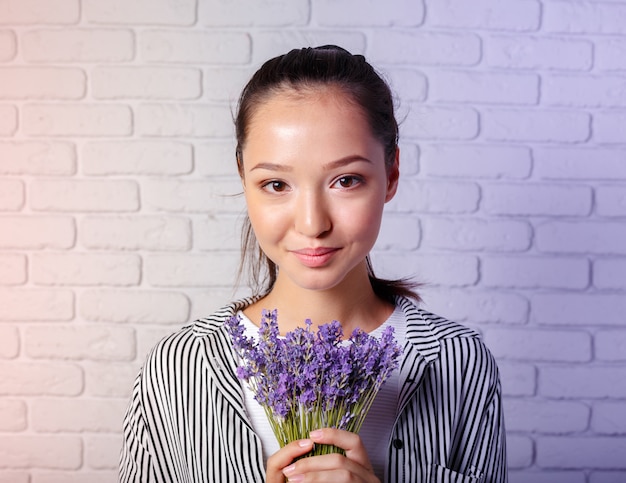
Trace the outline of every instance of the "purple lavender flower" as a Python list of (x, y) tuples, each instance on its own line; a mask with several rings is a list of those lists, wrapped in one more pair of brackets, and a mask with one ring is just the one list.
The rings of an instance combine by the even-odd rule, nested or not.
[[(299, 327), (280, 338), (276, 310), (268, 311), (264, 310), (257, 340), (247, 337), (240, 318), (235, 316), (227, 320), (225, 325), (232, 339), (235, 352), (240, 362), (236, 375), (248, 384), (258, 402), (264, 407), (272, 427), (281, 446), (299, 438), (306, 438), (311, 430), (322, 427), (333, 427), (358, 432), (373, 401), (381, 386), (397, 366), (401, 351), (393, 337), (393, 328), (384, 329), (380, 341), (359, 329), (354, 330), (347, 342), (343, 340), (342, 325), (337, 320), (320, 326), (316, 334), (311, 330), (312, 322), (307, 318), (304, 327)], [(336, 448), (317, 445), (315, 454), (340, 451)]]

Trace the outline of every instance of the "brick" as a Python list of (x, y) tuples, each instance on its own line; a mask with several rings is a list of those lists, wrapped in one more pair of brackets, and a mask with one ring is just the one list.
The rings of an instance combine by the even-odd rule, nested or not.
[(25, 32), (21, 38), (21, 52), (24, 59), (29, 62), (56, 63), (63, 63), (118, 62), (127, 62), (132, 60), (134, 56), (135, 44), (133, 33), (129, 30), (113, 29), (65, 29), (61, 30), (41, 29)]
[(216, 250), (231, 251), (235, 248), (240, 246), (241, 234), (241, 226), (242, 222), (241, 217), (236, 217), (231, 215), (204, 217), (199, 220), (194, 220), (193, 231), (194, 248), (202, 250), (212, 251)]
[(194, 172), (203, 177), (231, 176), (233, 177), (238, 176), (235, 155), (235, 145), (234, 139), (226, 142), (220, 141), (215, 141), (198, 143), (194, 145)]
[(167, 0), (136, 0), (130, 3), (125, 0), (110, 0), (104, 3), (99, 0), (82, 0), (83, 18), (89, 23), (98, 24), (158, 25), (179, 26), (190, 26), (196, 21), (196, 0), (178, 0), (174, 2)]
[(626, 111), (614, 112), (598, 112), (593, 115), (593, 140), (602, 143), (626, 143)]
[(593, 283), (596, 288), (603, 289), (611, 289), (626, 290), (626, 259), (614, 258), (602, 258), (594, 261), (593, 274)]
[(106, 469), (113, 470), (118, 468), (119, 462), (119, 449), (122, 444), (122, 435), (91, 435), (86, 438), (85, 445), (85, 461), (88, 467), (96, 470)]
[[(423, 297), (426, 307), (430, 310), (451, 320), (462, 321), (471, 321), (483, 323), (493, 323), (516, 324), (526, 323), (528, 319), (529, 305), (525, 298), (517, 294), (502, 292), (486, 292), (466, 290), (432, 289), (428, 287), (419, 290)], [(422, 276), (418, 273), (416, 277), (418, 281), (422, 281)]]
[(71, 248), (74, 244), (75, 236), (75, 228), (73, 219), (69, 217), (23, 216), (2, 216), (0, 220), (0, 248), (36, 249), (48, 248), (59, 249)]
[[(539, 394), (544, 396), (571, 399), (587, 398), (591, 399), (614, 398), (626, 398), (626, 387), (623, 383), (626, 373), (626, 367), (610, 366), (573, 366), (569, 367), (554, 366), (539, 368)], [(581, 381), (586, 381), (582, 385)]]
[(33, 104), (23, 106), (22, 110), (23, 120), (23, 129), (26, 134), (32, 136), (126, 136), (132, 133), (132, 115), (129, 107), (120, 105), (106, 105), (84, 104), (78, 105), (66, 104), (60, 105), (46, 104)]
[(566, 222), (554, 221), (538, 225), (535, 232), (536, 236), (535, 240), (537, 248), (542, 252), (557, 253), (594, 253), (606, 255), (615, 254), (626, 254), (626, 245), (622, 242), (626, 236), (626, 226), (620, 222)]
[(551, 330), (539, 328), (525, 327), (521, 328), (488, 328), (485, 332), (484, 340), (497, 358), (525, 361), (588, 362), (592, 357), (592, 349), (591, 336), (587, 332), (570, 330)]
[(569, 38), (567, 40), (543, 37), (517, 36), (498, 36), (494, 35), (486, 38), (484, 45), (485, 64), (489, 66), (508, 69), (551, 70), (590, 70), (593, 64), (593, 44), (585, 40), (576, 40)]
[(401, 142), (399, 143), (401, 171), (403, 177), (411, 176), (417, 174), (419, 171), (420, 158), (421, 154), (420, 151), (421, 147), (414, 143)]
[(202, 93), (202, 85), (201, 70), (193, 68), (171, 67), (134, 67), (103, 67), (95, 68), (91, 74), (92, 93), (95, 99), (158, 99), (189, 100), (198, 99)]
[(233, 135), (231, 110), (225, 106), (192, 104), (178, 104), (174, 105), (160, 104), (143, 104), (136, 107), (136, 129), (139, 134), (146, 136), (209, 138), (216, 137), (228, 137)]
[(595, 65), (598, 70), (626, 70), (626, 39), (620, 38), (613, 38), (603, 39), (599, 38), (594, 40), (595, 54)]
[(0, 253), (0, 285), (20, 285), (25, 283), (27, 279), (27, 260), (25, 255), (8, 253)]
[(163, 141), (134, 141), (124, 142), (108, 141), (106, 142), (90, 142), (85, 145), (82, 152), (82, 169), (85, 174), (93, 176), (114, 175), (174, 175), (189, 174), (193, 168), (193, 155), (192, 146), (186, 143)]
[(564, 257), (554, 258), (533, 256), (513, 257), (504, 257), (481, 257), (481, 282), (488, 287), (541, 288), (557, 288), (574, 290), (588, 288), (590, 281), (590, 269), (588, 260), (581, 258)]
[(23, 472), (9, 471), (3, 470), (0, 476), (0, 483), (31, 483), (30, 472)]
[(527, 184), (493, 184), (483, 186), (482, 193), (481, 207), (486, 213), (500, 215), (532, 215), (563, 216), (567, 215), (578, 216), (587, 216), (591, 211), (593, 200), (593, 191), (588, 186), (565, 186), (554, 184)]
[(429, 100), (437, 102), (454, 102), (469, 103), (533, 105), (538, 103), (539, 95), (539, 77), (534, 74), (520, 74), (437, 70), (428, 74), (429, 84), (429, 90), (428, 94)]
[(33, 210), (44, 211), (91, 212), (103, 211), (108, 212), (120, 212), (137, 211), (139, 207), (139, 189), (136, 181), (124, 180), (97, 180), (39, 179), (32, 182), (30, 188), (30, 205)]
[(606, 329), (595, 332), (594, 339), (594, 343), (595, 355), (598, 360), (611, 361), (626, 361), (626, 331), (617, 329), (616, 330)]
[(396, 97), (404, 102), (411, 101), (416, 101), (420, 102), (425, 100), (427, 96), (428, 86), (428, 81), (426, 75), (413, 69), (403, 68), (399, 68), (393, 67), (385, 70), (385, 74), (387, 75), (390, 85), (392, 91)]
[(54, 396), (77, 396), (83, 391), (83, 371), (78, 365), (62, 362), (55, 362), (47, 361), (38, 363), (34, 362), (0, 362), (0, 394), (35, 396), (47, 395)]
[(15, 56), (17, 51), (17, 44), (15, 34), (12, 30), (0, 30), (0, 62), (4, 62), (12, 60)]
[(83, 98), (86, 92), (86, 76), (82, 70), (73, 68), (66, 68), (14, 67), (0, 69), (0, 77), (4, 80), (0, 92), (0, 99), (47, 99), (74, 100)]
[(164, 30), (149, 30), (138, 33), (138, 50), (141, 59), (148, 62), (216, 64), (223, 65), (249, 63), (251, 55), (251, 46), (250, 37), (244, 33), (234, 32), (190, 31), (179, 32)]
[(507, 464), (510, 469), (517, 469), (529, 467), (533, 461), (533, 440), (526, 436), (511, 434), (507, 434), (506, 438), (507, 456)]
[(537, 148), (533, 150), (535, 162), (534, 172), (539, 178), (562, 179), (581, 179), (586, 181), (593, 179), (607, 179), (611, 180), (626, 179), (626, 171), (623, 167), (623, 149), (597, 147), (593, 149), (575, 148), (562, 148)]
[(237, 270), (239, 259), (239, 253), (209, 253), (199, 255), (192, 254), (150, 255), (144, 258), (144, 271), (147, 282), (153, 287), (199, 287), (232, 285)]
[(14, 106), (6, 105), (0, 105), (0, 136), (9, 136), (14, 134), (17, 129), (17, 110)]
[(547, 105), (581, 107), (626, 107), (626, 89), (623, 76), (574, 76), (556, 75), (542, 76), (542, 103)]
[(289, 46), (305, 47), (332, 44), (339, 45), (351, 52), (356, 54), (365, 52), (366, 46), (365, 34), (361, 32), (345, 30), (346, 31), (334, 30), (293, 29), (266, 30), (256, 31), (252, 34), (252, 43), (254, 47), (252, 51), (252, 63), (258, 65), (275, 56), (285, 54)]
[(60, 142), (12, 142), (0, 143), (0, 174), (7, 175), (47, 175), (51, 176), (64, 175), (73, 175), (76, 171), (76, 154), (73, 144)]
[(592, 471), (589, 476), (589, 483), (621, 483), (626, 480), (626, 471)]
[[(379, 234), (375, 245), (374, 250), (392, 250), (409, 251), (417, 249), (420, 245), (421, 233), (419, 220), (413, 217), (408, 218), (404, 215), (387, 214), (383, 218)], [(237, 245), (231, 243), (231, 247)]]
[[(33, 473), (33, 478), (29, 483), (83, 483), (87, 482), (92, 483), (109, 483), (116, 480), (118, 477), (118, 470), (102, 471), (60, 471), (59, 470), (50, 473), (40, 472)], [(12, 481), (9, 483), (18, 483)], [(119, 445), (121, 448), (121, 443)]]
[(530, 225), (526, 222), (513, 220), (495, 220), (431, 217), (427, 217), (422, 220), (423, 230), (423, 240), (424, 246), (440, 249), (451, 249), (457, 251), (493, 251), (500, 252), (525, 251), (530, 247), (532, 232)]
[(530, 482), (537, 483), (585, 483), (587, 482), (585, 474), (579, 471), (572, 471), (544, 470), (540, 472), (530, 470), (526, 471), (513, 471), (509, 472), (509, 483), (526, 483)]
[(416, 213), (471, 213), (477, 211), (480, 196), (480, 192), (477, 184), (465, 182), (438, 182), (418, 180), (405, 180), (400, 181), (399, 190), (395, 197), (388, 205), (390, 211)]
[(476, 65), (481, 59), (481, 41), (478, 36), (471, 34), (448, 33), (438, 32), (410, 32), (383, 30), (373, 31), (368, 47), (368, 60), (375, 65), (388, 63), (395, 64), (440, 65), (450, 65), (467, 66)]
[(425, 143), (420, 144), (421, 152), (420, 162), (421, 172), (427, 176), (440, 177), (447, 177), (507, 179), (524, 179), (530, 176), (532, 161), (530, 149), (518, 146), (501, 146), (473, 144), (469, 145), (449, 145), (441, 143), (432, 144)]
[(0, 212), (5, 211), (18, 211), (23, 207), (25, 194), (24, 193), (24, 185), (22, 181), (15, 179), (0, 179)]
[(160, 291), (101, 290), (87, 290), (80, 296), (80, 314), (87, 320), (98, 322), (143, 323), (157, 324), (172, 323), (181, 323), (187, 321), (189, 313), (189, 300), (183, 293)]
[[(404, 0), (393, 0), (383, 3), (373, 0), (352, 0), (342, 1), (340, 9), (334, 0), (323, 0), (315, 2), (314, 17), (318, 25), (332, 27), (356, 27), (360, 28), (369, 26), (378, 27), (414, 27), (423, 24), (425, 11), (422, 1)], [(356, 16), (355, 12), (360, 12)]]
[(626, 442), (623, 438), (572, 436), (546, 436), (536, 438), (537, 449), (536, 453), (537, 465), (542, 468), (553, 468), (560, 469), (564, 468), (583, 469), (597, 468), (602, 469), (626, 469), (626, 461), (623, 456), (626, 452)]
[(479, 134), (479, 119), (478, 114), (474, 109), (467, 107), (436, 107), (415, 105), (410, 107), (407, 117), (401, 127), (401, 137), (419, 140), (466, 140), (473, 139)]
[(623, 416), (626, 415), (626, 402), (607, 402), (601, 401), (593, 404), (593, 410), (591, 422), (591, 428), (594, 432), (608, 434), (622, 435), (626, 434), (626, 418)]
[(596, 2), (549, 1), (543, 5), (543, 19), (542, 26), (544, 30), (548, 32), (590, 34), (626, 34), (626, 5)]
[(475, 285), (478, 279), (478, 261), (476, 257), (465, 255), (414, 254), (409, 252), (404, 254), (398, 252), (388, 253), (378, 253), (371, 256), (375, 267), (381, 267), (379, 276), (396, 278), (412, 274), (419, 274), (419, 281), (430, 285), (439, 286), (465, 287)]
[(129, 286), (140, 284), (141, 276), (141, 258), (137, 255), (124, 254), (76, 253), (51, 253), (36, 253), (32, 255), (31, 262), (32, 281), (36, 284), (43, 285), (106, 285)]
[[(0, 328), (0, 359), (10, 359), (15, 358), (18, 356), (20, 349), (20, 336), (17, 327), (1, 325)], [(0, 414), (2, 414), (1, 410)]]
[(87, 326), (82, 326), (56, 327), (35, 326), (26, 328), (25, 337), (25, 349), (28, 356), (34, 359), (61, 359), (82, 360), (129, 361), (134, 359), (135, 355), (134, 329), (125, 327)]
[(204, 72), (204, 98), (210, 101), (227, 102), (231, 105), (235, 106), (241, 92), (253, 73), (253, 70), (248, 67), (231, 67), (227, 65), (226, 66), (212, 67), (207, 68)]
[(199, 8), (199, 20), (201, 25), (209, 27), (239, 27), (260, 26), (267, 27), (300, 26), (304, 25), (309, 21), (310, 13), (309, 3), (305, 0), (242, 0), (236, 3), (218, 1), (201, 2)]
[[(134, 381), (139, 371), (139, 364), (133, 364), (126, 362), (118, 362), (99, 361), (95, 362), (88, 362), (83, 364), (85, 372), (85, 393), (91, 397), (120, 398), (130, 398)], [(146, 354), (144, 352), (137, 353), (142, 362)], [(172, 328), (167, 330), (172, 333)]]
[[(586, 141), (590, 135), (590, 115), (582, 112), (567, 111), (500, 109), (482, 110), (482, 134), (486, 140), (499, 141), (525, 141), (571, 143)], [(568, 125), (568, 130), (562, 127)]]
[(82, 441), (80, 437), (76, 436), (56, 435), (52, 436), (40, 435), (12, 435), (0, 437), (0, 452), (3, 456), (2, 467), (7, 468), (20, 468), (35, 469), (39, 468), (50, 469), (79, 469), (82, 463)]
[(533, 31), (539, 29), (541, 14), (541, 7), (539, 1), (528, 1), (517, 3), (514, 8), (501, 2), (493, 0), (479, 0), (469, 4), (461, 0), (427, 0), (428, 14), (428, 25), (440, 27), (516, 31)]
[(522, 363), (506, 362), (498, 361), (498, 365), (502, 384), (502, 388), (504, 396), (531, 396), (535, 394), (536, 388), (536, 370), (534, 366)]
[(196, 180), (158, 180), (154, 179), (145, 181), (142, 187), (143, 205), (148, 208), (161, 211), (190, 213), (199, 212), (206, 214), (223, 213), (240, 213), (244, 207), (244, 200), (242, 196), (234, 196), (242, 194), (242, 187), (239, 179), (202, 181)]
[(88, 248), (115, 250), (187, 250), (191, 245), (191, 230), (189, 220), (179, 217), (168, 217), (140, 215), (136, 216), (119, 216), (114, 217), (94, 216), (85, 217), (80, 223), (80, 240), (83, 245)]
[(531, 298), (531, 304), (533, 308), (533, 319), (540, 324), (561, 325), (569, 326), (573, 325), (582, 326), (621, 326), (625, 323), (623, 313), (626, 313), (626, 301), (622, 295), (597, 293), (581, 294), (536, 293)]
[(0, 24), (16, 25), (17, 24), (70, 24), (77, 23), (80, 19), (80, 4), (79, 0), (47, 0), (45, 3), (38, 0), (3, 0), (0, 3)]
[(32, 289), (0, 289), (0, 320), (21, 321), (33, 321), (37, 320), (46, 321), (62, 321), (71, 320), (74, 315), (74, 301), (73, 292), (68, 290), (52, 290)]
[(530, 431), (541, 434), (582, 432), (588, 428), (590, 417), (590, 410), (588, 406), (580, 402), (560, 401), (535, 401), (516, 398), (509, 398), (504, 401), (505, 417), (507, 425), (507, 431)]
[(125, 410), (128, 404), (126, 400), (116, 400), (108, 399), (102, 400), (81, 397), (83, 398), (52, 399), (48, 398), (36, 398), (31, 405), (31, 425), (36, 432), (58, 433), (93, 432), (97, 433), (116, 432), (120, 430)]

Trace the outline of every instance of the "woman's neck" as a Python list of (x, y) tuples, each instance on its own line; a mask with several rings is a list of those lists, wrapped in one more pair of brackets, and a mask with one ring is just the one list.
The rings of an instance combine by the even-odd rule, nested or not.
[(374, 330), (383, 323), (392, 314), (393, 306), (377, 297), (367, 279), (365, 284), (346, 283), (334, 288), (326, 290), (309, 290), (282, 283), (279, 279), (270, 293), (244, 310), (245, 314), (256, 324), (260, 323), (262, 309), (277, 309), (281, 335), (298, 327), (303, 327), (305, 319), (311, 319), (314, 327), (337, 319), (342, 325), (346, 338), (357, 326), (369, 333)]

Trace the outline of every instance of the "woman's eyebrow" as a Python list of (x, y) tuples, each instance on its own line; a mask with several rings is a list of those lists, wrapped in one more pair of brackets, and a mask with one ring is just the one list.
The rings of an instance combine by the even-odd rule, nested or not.
[(259, 169), (263, 169), (273, 171), (293, 171), (293, 167), (276, 163), (264, 162), (260, 162), (251, 168), (250, 171), (253, 171)]
[[(350, 155), (321, 165), (323, 169), (328, 170), (339, 168), (355, 162), (364, 162), (371, 163), (371, 160), (365, 157), (358, 155)], [(253, 171), (259, 169), (263, 169), (271, 171), (281, 171), (285, 172), (294, 171), (292, 166), (268, 162), (260, 162), (253, 166), (249, 171)]]
[(355, 162), (365, 162), (369, 163), (373, 162), (369, 159), (360, 155), (351, 155), (344, 157), (337, 160), (326, 163), (323, 166), (324, 169), (333, 169), (342, 167)]

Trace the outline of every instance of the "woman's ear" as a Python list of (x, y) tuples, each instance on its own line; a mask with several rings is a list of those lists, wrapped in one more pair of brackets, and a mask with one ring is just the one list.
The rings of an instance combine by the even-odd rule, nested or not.
[(399, 162), (400, 152), (399, 148), (396, 148), (395, 157), (393, 164), (387, 170), (387, 180), (388, 180), (386, 197), (385, 198), (385, 202), (390, 201), (395, 195), (397, 190), (399, 178)]

